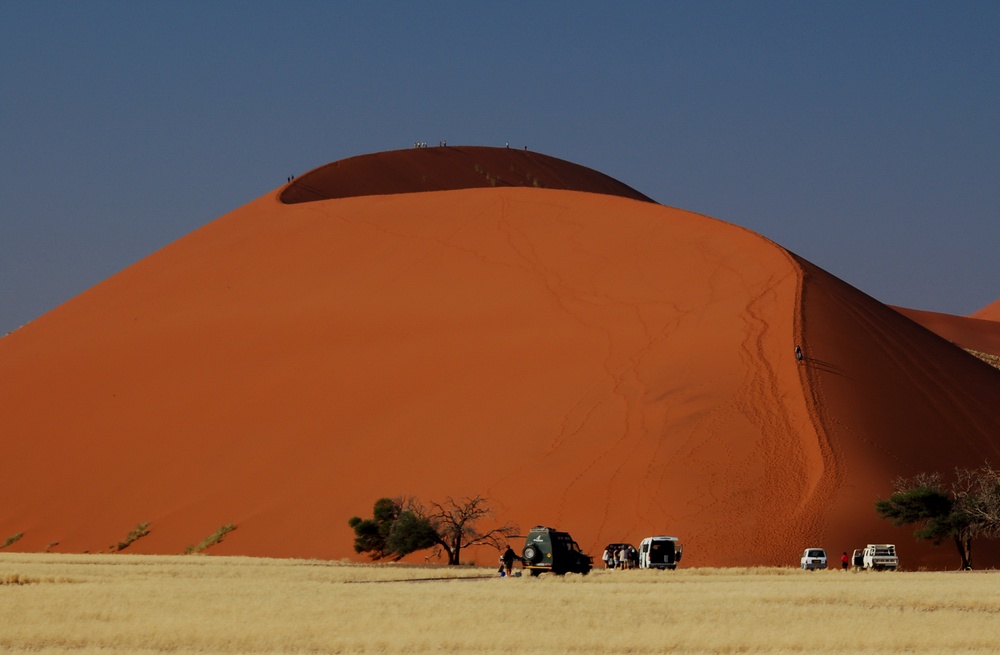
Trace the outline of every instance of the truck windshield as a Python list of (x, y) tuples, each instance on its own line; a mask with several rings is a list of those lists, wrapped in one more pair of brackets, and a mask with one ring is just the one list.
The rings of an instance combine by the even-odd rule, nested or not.
[(559, 546), (562, 550), (573, 552), (580, 552), (580, 548), (576, 542), (566, 533), (555, 533), (553, 536), (553, 547)]

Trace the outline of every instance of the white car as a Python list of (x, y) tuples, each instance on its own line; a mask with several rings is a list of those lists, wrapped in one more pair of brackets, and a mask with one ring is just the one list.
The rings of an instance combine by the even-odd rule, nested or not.
[(802, 570), (827, 569), (827, 555), (824, 549), (820, 548), (807, 548), (804, 552), (801, 558), (800, 562)]

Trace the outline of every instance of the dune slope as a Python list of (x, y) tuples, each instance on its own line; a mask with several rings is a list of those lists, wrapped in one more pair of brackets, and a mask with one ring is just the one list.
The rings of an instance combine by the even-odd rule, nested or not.
[[(956, 565), (950, 543), (936, 551), (924, 544), (913, 544), (912, 529), (904, 528), (898, 536), (870, 510), (873, 497), (887, 497), (892, 490), (888, 482), (899, 476), (910, 477), (919, 472), (939, 472), (948, 477), (956, 466), (971, 467), (1000, 462), (1000, 410), (994, 400), (1000, 396), (1000, 372), (928, 330), (808, 262), (799, 259), (804, 275), (802, 300), (803, 376), (818, 428), (833, 452), (836, 491), (826, 511), (830, 533), (856, 535), (855, 542), (897, 542), (910, 559), (903, 564), (945, 567)], [(997, 545), (979, 541), (977, 560), (995, 566), (998, 559)]]
[[(151, 521), (152, 532), (129, 548), (133, 552), (177, 553), (229, 522), (238, 526), (212, 553), (329, 558), (353, 556), (349, 516), (367, 513), (380, 495), (412, 494), (426, 501), (481, 493), (493, 501), (499, 521), (567, 528), (594, 555), (609, 541), (637, 541), (648, 534), (678, 534), (685, 540), (687, 565), (788, 564), (808, 545), (839, 552), (872, 541), (910, 541), (909, 532), (876, 521), (871, 504), (897, 474), (1000, 459), (997, 445), (1000, 374), (828, 274), (753, 233), (706, 217), (616, 195), (510, 187), (373, 195), (295, 203), (281, 202), (281, 189), (217, 219), (0, 341), (0, 415), (5, 416), (4, 453), (14, 465), (0, 480), (0, 537), (22, 531), (14, 550), (105, 551), (139, 522)], [(954, 558), (948, 550), (912, 546), (909, 561), (947, 567)], [(800, 364), (792, 352), (798, 343), (807, 357)], [(492, 563), (495, 553), (469, 554)]]

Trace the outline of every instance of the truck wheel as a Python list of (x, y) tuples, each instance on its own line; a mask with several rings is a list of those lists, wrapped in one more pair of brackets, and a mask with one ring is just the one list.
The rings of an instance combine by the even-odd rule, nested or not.
[(537, 569), (530, 569), (530, 576), (533, 577), (537, 577), (541, 574), (541, 570)]
[(526, 546), (523, 552), (523, 558), (527, 563), (533, 564), (537, 562), (538, 557), (540, 554), (537, 548), (534, 546), (528, 545), (530, 546)]

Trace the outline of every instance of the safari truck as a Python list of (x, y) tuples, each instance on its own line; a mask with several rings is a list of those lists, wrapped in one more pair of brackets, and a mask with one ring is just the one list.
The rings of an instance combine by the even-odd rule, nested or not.
[(898, 558), (893, 544), (868, 544), (863, 551), (863, 568), (867, 570), (896, 570), (898, 567)]
[(639, 569), (667, 569), (674, 570), (681, 559), (683, 552), (683, 546), (675, 536), (651, 536), (643, 539), (639, 547)]
[(522, 553), (522, 565), (534, 577), (546, 571), (559, 575), (567, 573), (578, 573), (586, 575), (593, 567), (593, 559), (588, 555), (583, 553), (575, 540), (566, 532), (543, 526), (535, 526), (528, 533)]

